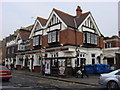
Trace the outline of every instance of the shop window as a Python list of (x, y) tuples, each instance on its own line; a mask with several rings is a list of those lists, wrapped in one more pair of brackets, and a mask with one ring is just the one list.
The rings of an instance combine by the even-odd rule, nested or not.
[(59, 67), (65, 67), (65, 60), (59, 60)]
[(67, 66), (70, 67), (71, 67), (71, 59), (69, 57), (67, 60)]

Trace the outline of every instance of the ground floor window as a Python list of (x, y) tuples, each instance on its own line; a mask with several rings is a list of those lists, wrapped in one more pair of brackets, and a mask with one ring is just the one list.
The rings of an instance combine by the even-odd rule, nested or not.
[(69, 58), (66, 59), (67, 63), (67, 67), (71, 67), (72, 66), (71, 63), (71, 59)]
[(80, 67), (82, 64), (86, 64), (86, 58), (77, 58), (76, 62), (75, 60), (76, 67)]
[(52, 67), (56, 67), (57, 69), (58, 65), (58, 60), (56, 59), (52, 59)]
[(107, 62), (109, 66), (110, 64), (112, 66), (114, 63), (114, 58), (107, 58)]
[(95, 54), (91, 54), (92, 60), (92, 64), (95, 64)]

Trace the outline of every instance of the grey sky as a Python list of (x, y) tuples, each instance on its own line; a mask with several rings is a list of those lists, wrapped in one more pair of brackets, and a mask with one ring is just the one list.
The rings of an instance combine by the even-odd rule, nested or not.
[[(117, 35), (118, 33), (118, 3), (116, 2), (81, 2), (3, 2), (2, 5), (2, 22), (0, 22), (0, 27), (2, 31), (2, 36), (0, 36), (0, 40), (4, 37), (8, 36), (8, 35), (13, 33), (15, 30), (20, 28), (21, 27), (29, 26), (30, 25), (34, 23), (35, 19), (37, 16), (42, 17), (47, 19), (49, 16), (53, 8), (55, 8), (70, 14), (73, 15), (75, 15), (75, 11), (77, 6), (80, 5), (83, 11), (83, 12), (90, 11), (92, 14), (101, 32), (104, 36), (108, 36)], [(0, 14), (0, 18), (1, 20), (1, 16)], [(1, 9), (1, 4), (0, 7)]]

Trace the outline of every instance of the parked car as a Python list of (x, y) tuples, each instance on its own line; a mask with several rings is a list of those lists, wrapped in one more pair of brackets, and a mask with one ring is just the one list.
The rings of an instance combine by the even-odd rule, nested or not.
[(5, 66), (0, 66), (0, 79), (9, 81), (10, 78), (12, 78), (11, 70), (10, 70)]
[(113, 90), (117, 89), (116, 90), (120, 89), (120, 69), (113, 71), (109, 73), (103, 74), (100, 75), (99, 83), (104, 86), (108, 88), (108, 90), (112, 90), (115, 89)]

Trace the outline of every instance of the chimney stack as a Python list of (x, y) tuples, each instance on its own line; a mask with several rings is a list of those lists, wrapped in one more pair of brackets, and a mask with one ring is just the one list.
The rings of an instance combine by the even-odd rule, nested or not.
[(76, 15), (77, 17), (81, 15), (82, 14), (82, 10), (80, 6), (77, 6), (76, 13)]

